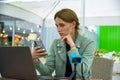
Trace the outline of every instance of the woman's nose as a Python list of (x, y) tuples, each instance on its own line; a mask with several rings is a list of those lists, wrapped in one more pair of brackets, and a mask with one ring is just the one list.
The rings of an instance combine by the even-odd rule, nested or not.
[(57, 27), (57, 31), (60, 32), (61, 30), (61, 28), (59, 27)]

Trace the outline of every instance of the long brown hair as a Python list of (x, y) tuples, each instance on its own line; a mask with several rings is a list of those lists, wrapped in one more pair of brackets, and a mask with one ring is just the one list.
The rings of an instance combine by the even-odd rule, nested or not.
[(67, 9), (63, 9), (59, 11), (55, 14), (54, 19), (55, 21), (56, 17), (57, 17), (61, 19), (66, 22), (71, 23), (74, 21), (76, 22), (76, 27), (75, 28), (78, 32), (80, 30), (79, 25), (79, 23), (80, 25), (79, 20), (76, 14), (73, 10), (66, 8)]

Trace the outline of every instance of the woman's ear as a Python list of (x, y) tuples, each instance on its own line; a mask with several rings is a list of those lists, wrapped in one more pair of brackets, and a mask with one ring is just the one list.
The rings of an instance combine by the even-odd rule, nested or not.
[(73, 20), (72, 24), (75, 29), (76, 26), (76, 22), (74, 21)]

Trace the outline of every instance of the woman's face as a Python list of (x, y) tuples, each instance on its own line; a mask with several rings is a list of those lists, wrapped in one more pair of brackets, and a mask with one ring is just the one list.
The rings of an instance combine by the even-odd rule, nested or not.
[(74, 22), (70, 23), (66, 22), (61, 19), (57, 17), (56, 16), (55, 22), (55, 26), (56, 24), (57, 30), (58, 32), (61, 37), (62, 38), (67, 35), (69, 34), (72, 35), (75, 24), (74, 26)]

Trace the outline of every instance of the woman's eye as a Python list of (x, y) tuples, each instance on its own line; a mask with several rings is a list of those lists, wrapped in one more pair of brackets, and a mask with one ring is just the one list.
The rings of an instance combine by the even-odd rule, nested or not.
[(64, 24), (60, 24), (60, 27), (64, 27), (65, 25)]
[(66, 25), (64, 24), (58, 24), (60, 25), (55, 24), (57, 28), (58, 27), (64, 27)]

